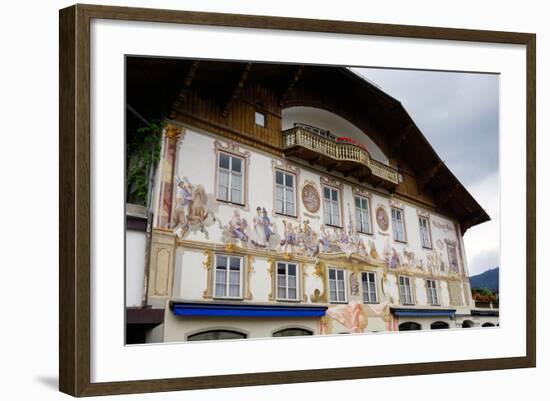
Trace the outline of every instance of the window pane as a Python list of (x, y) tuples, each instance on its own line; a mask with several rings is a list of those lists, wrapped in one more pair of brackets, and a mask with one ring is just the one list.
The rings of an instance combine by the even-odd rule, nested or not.
[(289, 174), (285, 174), (286, 180), (285, 185), (288, 187), (292, 187), (294, 186), (293, 181), (294, 183), (294, 179), (293, 175)]
[(337, 272), (337, 279), (339, 280), (343, 280), (344, 278), (344, 274), (343, 270), (339, 270), (335, 271)]
[(361, 208), (361, 204), (360, 199), (359, 197), (355, 197), (355, 204), (356, 208)]
[(283, 185), (283, 173), (279, 171), (276, 171), (276, 184)]
[(284, 205), (282, 200), (277, 199), (276, 204), (276, 212), (280, 213), (284, 213)]
[(256, 125), (258, 125), (262, 127), (265, 127), (265, 115), (262, 113), (256, 111), (255, 114), (255, 121)]
[(360, 211), (360, 209), (356, 209), (356, 219), (355, 223), (358, 230), (360, 231), (364, 231), (363, 228)]
[(240, 190), (236, 189), (232, 189), (231, 192), (231, 202), (242, 204), (242, 193)]
[(285, 200), (288, 201), (293, 201), (294, 199), (294, 192), (292, 188), (286, 188), (285, 191), (285, 196), (286, 196)]
[(288, 285), (289, 289), (296, 289), (297, 286), (296, 285), (297, 283), (296, 276), (287, 276), (288, 281)]
[(294, 300), (297, 299), (297, 292), (296, 288), (289, 287), (288, 292), (288, 299)]
[(223, 153), (220, 153), (219, 162), (219, 167), (223, 168), (224, 169), (229, 169), (230, 161), (230, 157), (227, 155)]
[(329, 279), (335, 280), (334, 279), (336, 278), (336, 274), (335, 270), (331, 269), (329, 271)]
[(330, 199), (330, 189), (326, 187), (324, 187), (323, 190), (324, 198), (326, 199)]
[(222, 255), (217, 255), (216, 258), (216, 265), (219, 269), (219, 267), (223, 267), (225, 269), (227, 265), (227, 257)]
[(283, 263), (278, 263), (277, 272), (279, 274), (285, 275), (286, 273), (286, 265)]
[(294, 203), (288, 202), (286, 205), (286, 214), (291, 215), (295, 215)]
[(334, 189), (332, 191), (332, 199), (333, 201), (337, 201), (338, 199), (338, 191)]
[(237, 257), (231, 257), (230, 260), (230, 269), (233, 270), (240, 270), (241, 259)]
[(296, 276), (296, 265), (292, 264), (289, 264), (288, 267), (288, 275), (292, 276)]
[(231, 176), (231, 184), (232, 188), (240, 190), (242, 189), (242, 175), (237, 173), (232, 173)]
[(238, 297), (240, 296), (239, 285), (237, 284), (230, 284), (229, 289), (229, 296), (232, 297)]
[(242, 159), (241, 159), (237, 157), (232, 157), (231, 163), (231, 167), (232, 171), (241, 173), (240, 172), (242, 171)]

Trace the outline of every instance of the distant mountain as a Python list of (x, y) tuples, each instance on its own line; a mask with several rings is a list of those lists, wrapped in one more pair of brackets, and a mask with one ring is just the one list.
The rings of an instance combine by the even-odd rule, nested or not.
[(498, 293), (499, 289), (499, 267), (495, 267), (497, 268), (490, 269), (480, 274), (470, 277), (470, 282), (471, 288), (482, 288), (486, 287), (492, 291)]

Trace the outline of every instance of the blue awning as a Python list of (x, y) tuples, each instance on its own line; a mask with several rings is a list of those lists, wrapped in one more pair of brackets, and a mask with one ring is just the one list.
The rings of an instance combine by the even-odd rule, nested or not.
[(420, 309), (398, 308), (391, 308), (391, 312), (396, 316), (409, 317), (445, 317), (454, 318), (456, 310), (454, 309)]
[(325, 315), (327, 307), (323, 306), (308, 306), (270, 305), (238, 304), (210, 303), (181, 303), (173, 302), (171, 306), (172, 313), (177, 316), (226, 317), (321, 317)]

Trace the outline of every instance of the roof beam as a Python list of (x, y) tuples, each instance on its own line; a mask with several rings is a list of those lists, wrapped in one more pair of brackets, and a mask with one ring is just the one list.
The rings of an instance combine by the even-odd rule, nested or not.
[(414, 125), (415, 124), (411, 123), (410, 124), (406, 126), (397, 140), (391, 147), (389, 153), (389, 157), (392, 158), (396, 155), (398, 151), (404, 143), (412, 130), (412, 129)]
[(440, 161), (420, 175), (417, 181), (418, 190), (420, 193), (424, 191), (429, 185), (432, 181), (433, 179), (439, 171), (444, 165), (444, 164), (440, 159)]
[(285, 100), (293, 90), (295, 86), (298, 82), (302, 74), (304, 69), (304, 65), (300, 65), (295, 72), (292, 79), (291, 79), (286, 88), (282, 93), (281, 98), (280, 96), (279, 106), (282, 106)]
[(231, 106), (234, 101), (238, 99), (241, 93), (248, 78), (250, 71), (252, 67), (252, 63), (247, 63), (244, 67), (241, 73), (239, 80), (233, 90), (230, 96), (226, 102), (222, 112), (222, 117), (227, 117)]
[(175, 101), (173, 106), (173, 110), (170, 116), (172, 119), (174, 116), (174, 109), (178, 109), (185, 101), (192, 84), (195, 77), (200, 64), (200, 60), (194, 60), (188, 70), (183, 84), (183, 87)]

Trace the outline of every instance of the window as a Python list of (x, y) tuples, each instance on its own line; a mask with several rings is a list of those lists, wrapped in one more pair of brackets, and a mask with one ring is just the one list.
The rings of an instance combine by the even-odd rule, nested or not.
[(406, 305), (407, 304), (412, 305), (413, 303), (412, 293), (411, 288), (411, 282), (409, 277), (404, 276), (400, 276), (399, 279), (399, 290), (401, 303)]
[(378, 303), (377, 297), (376, 278), (376, 274), (373, 272), (362, 272), (362, 279), (363, 301), (365, 303)]
[(432, 247), (431, 242), (430, 229), (429, 222), (428, 218), (421, 216), (419, 216), (420, 235), (421, 243), (422, 247), (431, 249)]
[(289, 263), (277, 262), (277, 300), (298, 300), (297, 287), (297, 264)]
[(239, 157), (222, 152), (219, 152), (218, 163), (218, 188), (217, 199), (243, 205), (244, 203), (243, 189), (244, 165), (244, 159)]
[(392, 220), (392, 224), (394, 240), (401, 242), (406, 242), (405, 235), (404, 220), (403, 211), (402, 209), (391, 207)]
[(216, 255), (215, 280), (215, 289), (214, 296), (222, 298), (224, 297), (229, 298), (241, 298), (242, 296), (241, 286), (242, 280), (242, 258), (238, 257), (222, 255)]
[(255, 124), (261, 127), (265, 127), (265, 114), (258, 111), (255, 111)]
[(429, 303), (433, 305), (438, 305), (439, 303), (437, 288), (436, 282), (433, 280), (429, 280), (429, 278), (426, 282), (428, 301)]
[(292, 216), (296, 216), (296, 209), (295, 204), (296, 200), (295, 193), (295, 175), (278, 170), (277, 169), (275, 174), (276, 196), (276, 213), (288, 215)]
[(278, 332), (273, 333), (273, 337), (277, 337), (296, 336), (300, 336), (313, 335), (313, 332), (309, 330), (298, 328), (288, 328), (290, 329), (285, 329), (277, 331)]
[(355, 209), (356, 227), (359, 232), (368, 234), (372, 233), (371, 229), (370, 210), (370, 203), (369, 199), (364, 197), (356, 196), (355, 199)]
[(345, 277), (345, 273), (343, 269), (339, 269), (329, 268), (329, 280), (330, 302), (346, 302)]
[(398, 328), (400, 332), (401, 331), (408, 331), (421, 330), (421, 325), (415, 322), (404, 322), (406, 323), (401, 323)]
[(324, 223), (330, 225), (337, 226), (341, 226), (339, 200), (339, 190), (334, 188), (328, 187), (323, 187), (324, 205)]
[(239, 332), (227, 330), (213, 330), (209, 331), (206, 331), (188, 336), (187, 341), (202, 341), (215, 340), (238, 339), (246, 339), (247, 335)]
[(430, 325), (430, 329), (434, 330), (443, 329), (449, 329), (449, 324), (445, 322), (440, 321), (436, 321), (438, 322), (435, 322)]

